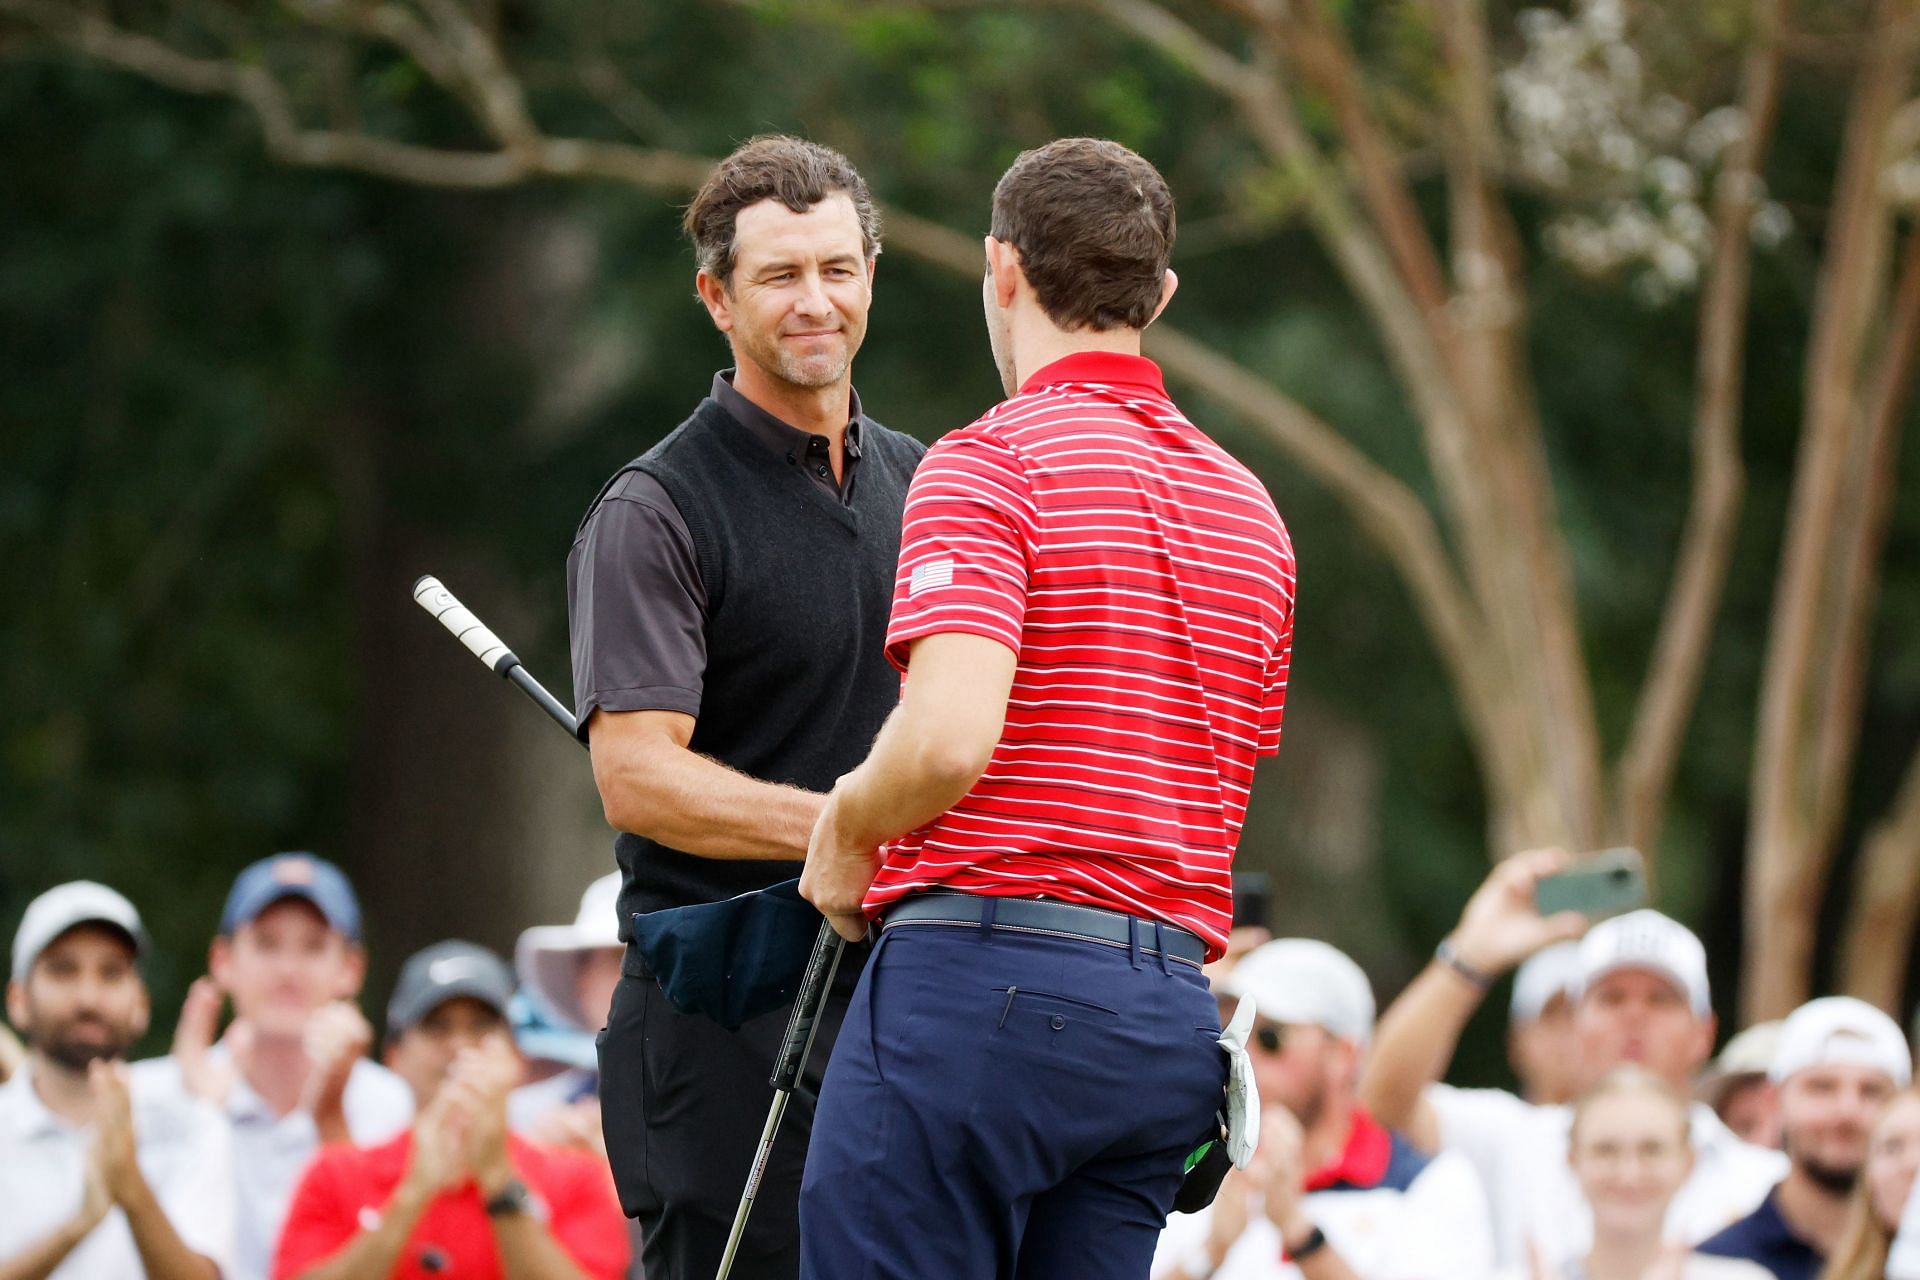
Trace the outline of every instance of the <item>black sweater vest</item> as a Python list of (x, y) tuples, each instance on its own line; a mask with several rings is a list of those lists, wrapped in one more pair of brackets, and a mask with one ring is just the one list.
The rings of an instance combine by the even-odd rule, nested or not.
[[(707, 662), (692, 749), (758, 779), (822, 792), (864, 759), (882, 723), (899, 699), (899, 677), (884, 656), (906, 490), (925, 445), (865, 418), (852, 500), (845, 504), (764, 444), (710, 397), (684, 423), (626, 468), (653, 476), (671, 498), (689, 530), (707, 600)], [(627, 832), (614, 844), (623, 879), (620, 908), (623, 925), (633, 913), (723, 898), (797, 876), (800, 863), (699, 858)]]

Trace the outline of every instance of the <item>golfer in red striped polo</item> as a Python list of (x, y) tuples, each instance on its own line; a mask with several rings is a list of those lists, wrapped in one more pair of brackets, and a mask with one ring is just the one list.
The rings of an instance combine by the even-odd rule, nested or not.
[(1294, 561), (1285, 529), (1260, 481), (1182, 415), (1140, 349), (1141, 332), (1174, 294), (1172, 196), (1150, 163), (1113, 142), (1070, 138), (1022, 155), (995, 188), (984, 291), (987, 326), (1009, 399), (929, 451), (910, 486), (888, 639), (890, 659), (905, 672), (902, 699), (863, 763), (839, 781), (814, 831), (801, 889), (849, 938), (882, 928), (826, 1074), (801, 1192), (803, 1275), (816, 1280), (1124, 1280), (1145, 1275), (1189, 1152), (1214, 1131), (1227, 1069), (1215, 1004), (1198, 966), (1224, 951), (1232, 907), (1229, 871), (1257, 758), (1278, 749), (1292, 628)]

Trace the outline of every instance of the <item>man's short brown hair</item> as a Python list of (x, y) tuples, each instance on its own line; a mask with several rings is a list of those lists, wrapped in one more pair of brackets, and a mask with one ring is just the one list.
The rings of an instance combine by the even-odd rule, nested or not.
[(879, 253), (881, 228), (867, 185), (848, 159), (836, 150), (789, 135), (758, 135), (740, 146), (716, 167), (687, 208), (682, 225), (695, 250), (699, 269), (729, 283), (737, 252), (736, 219), (741, 210), (770, 198), (796, 213), (804, 213), (837, 192), (851, 198), (862, 230), (863, 257), (870, 260)]
[(1019, 251), (1021, 267), (1046, 315), (1063, 330), (1145, 329), (1158, 307), (1175, 233), (1174, 204), (1167, 184), (1151, 163), (1117, 142), (1089, 138), (1067, 138), (1021, 154), (997, 184), (993, 199), (991, 235)]

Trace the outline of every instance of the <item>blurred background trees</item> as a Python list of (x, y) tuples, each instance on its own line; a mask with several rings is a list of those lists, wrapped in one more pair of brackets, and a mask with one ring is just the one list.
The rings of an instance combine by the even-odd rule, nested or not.
[(878, 417), (932, 439), (997, 399), (973, 279), (992, 181), (1018, 150), (1067, 132), (1114, 135), (1158, 162), (1181, 200), (1181, 296), (1152, 339), (1184, 405), (1265, 475), (1292, 527), (1304, 571), (1288, 748), (1262, 781), (1241, 858), (1274, 874), (1282, 926), (1352, 948), (1387, 986), (1412, 969), (1494, 855), (1531, 843), (1639, 843), (1658, 864), (1660, 902), (1708, 937), (1726, 1012), (1775, 1013), (1809, 990), (1846, 986), (1901, 1011), (1920, 887), (1920, 593), (1913, 451), (1901, 452), (1920, 318), (1920, 258), (1904, 212), (1920, 191), (1912, 2), (1509, 5), (1443, 0), (876, 4), (852, 0), (650, 6), (291, 0), (272, 6), (0, 0), (0, 333), (0, 520), (8, 548), (0, 917), (65, 875), (113, 877), (150, 910), (185, 977), (234, 868), (275, 847), (312, 846), (345, 862), (367, 889), (378, 965), (448, 933), (503, 945), (535, 915), (561, 918), (607, 848), (580, 754), (437, 634), (405, 593), (418, 572), (437, 571), (565, 696), (563, 555), (598, 480), (681, 419), (725, 353), (694, 306), (674, 209), (713, 158), (753, 131), (790, 128), (847, 150), (889, 206), (889, 234), (859, 386)]

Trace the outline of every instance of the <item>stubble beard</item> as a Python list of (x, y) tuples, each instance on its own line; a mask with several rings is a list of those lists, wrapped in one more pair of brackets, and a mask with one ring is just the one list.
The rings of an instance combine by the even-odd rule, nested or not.
[(78, 1075), (86, 1074), (92, 1062), (99, 1060), (116, 1061), (123, 1059), (131, 1048), (135, 1037), (122, 1028), (109, 1027), (105, 1039), (88, 1041), (77, 1039), (68, 1033), (69, 1023), (49, 1029), (45, 1034), (29, 1034), (28, 1039), (30, 1047), (63, 1069)]
[(1848, 1195), (1855, 1189), (1862, 1172), (1862, 1164), (1857, 1162), (1848, 1167), (1802, 1154), (1795, 1149), (1796, 1145), (1789, 1137), (1783, 1141), (1788, 1153), (1795, 1163), (1813, 1183), (1828, 1193), (1838, 1196)]
[(750, 361), (769, 377), (792, 387), (815, 390), (832, 386), (846, 378), (860, 339), (844, 328), (840, 332), (841, 342), (837, 350), (810, 355), (803, 355), (787, 350), (778, 334), (736, 334), (739, 340), (739, 354)]

